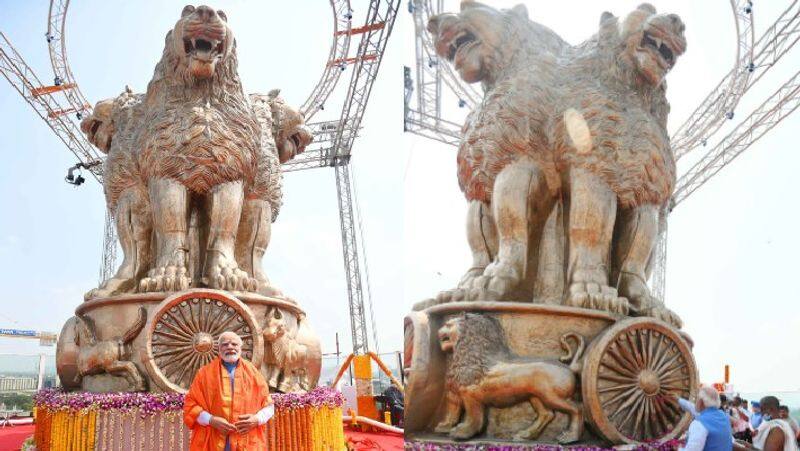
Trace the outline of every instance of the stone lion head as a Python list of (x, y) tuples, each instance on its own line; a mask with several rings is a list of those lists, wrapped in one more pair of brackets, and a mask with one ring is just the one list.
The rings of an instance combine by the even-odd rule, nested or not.
[(88, 140), (99, 149), (107, 154), (109, 150), (115, 130), (113, 119), (113, 113), (114, 99), (105, 99), (98, 102), (93, 109), (92, 114), (82, 120), (80, 126), (82, 132), (86, 134)]
[(654, 86), (658, 86), (675, 64), (678, 57), (686, 51), (685, 26), (680, 17), (674, 14), (657, 14), (655, 7), (645, 3), (629, 14), (624, 20), (620, 21), (610, 13), (604, 13), (601, 19), (600, 39), (617, 47), (616, 51), (627, 64), (631, 65), (646, 82)]
[(447, 376), (448, 382), (461, 386), (471, 385), (481, 379), (488, 369), (493, 363), (507, 358), (510, 354), (502, 328), (496, 319), (489, 315), (473, 313), (464, 313), (446, 321), (439, 329), (437, 334), (442, 351), (452, 354)]
[(167, 34), (165, 53), (171, 55), (176, 66), (192, 76), (196, 81), (211, 78), (219, 65), (230, 58), (235, 48), (235, 42), (233, 34), (227, 24), (227, 18), (224, 12), (220, 10), (216, 11), (206, 5), (195, 7), (191, 5), (186, 5), (183, 10), (180, 18), (173, 29)]
[(279, 90), (273, 90), (268, 94), (270, 107), (272, 114), (273, 122), (273, 134), (277, 148), (280, 162), (283, 163), (292, 159), (298, 154), (302, 153), (305, 149), (313, 140), (313, 135), (310, 130), (305, 124), (305, 118), (301, 112), (289, 106), (279, 94)]
[(124, 128), (126, 124), (126, 113), (130, 113), (130, 109), (140, 104), (142, 96), (133, 93), (130, 87), (126, 86), (125, 90), (121, 94), (115, 98), (102, 100), (97, 103), (89, 116), (83, 119), (80, 125), (81, 131), (85, 133), (89, 141), (99, 149), (107, 154), (110, 151), (114, 136), (120, 128)]
[(438, 331), (438, 337), (442, 351), (447, 352), (452, 352), (459, 339), (461, 329), (464, 325), (465, 319), (464, 317), (455, 317), (445, 322), (445, 323)]
[[(509, 10), (501, 10), (473, 1), (467, 0), (461, 2), (461, 11), (457, 14), (448, 13), (436, 15), (430, 18), (427, 28), (432, 35), (437, 54), (451, 63), (465, 81), (469, 83), (497, 80), (501, 72), (507, 68), (521, 54), (549, 52), (556, 53), (565, 43), (557, 35), (547, 28), (528, 19), (528, 12), (525, 6), (520, 4)], [(528, 45), (535, 38), (539, 45)]]

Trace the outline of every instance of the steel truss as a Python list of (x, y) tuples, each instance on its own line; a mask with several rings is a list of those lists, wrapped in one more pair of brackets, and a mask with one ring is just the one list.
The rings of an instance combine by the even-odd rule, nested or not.
[(672, 209), (694, 192), (760, 138), (798, 108), (800, 104), (800, 70), (740, 123), (699, 161), (678, 179), (671, 205)]
[[(671, 138), (673, 150), (677, 161), (693, 149), (706, 145), (709, 138), (718, 131), (726, 119), (732, 119), (735, 107), (742, 95), (763, 77), (800, 39), (800, 2), (793, 0), (789, 6), (749, 49), (744, 56), (737, 58), (737, 64), (719, 83)], [(745, 24), (752, 34), (752, 3), (748, 6), (734, 5), (734, 12), (741, 20), (737, 22), (737, 29), (741, 28), (738, 24)], [(739, 55), (748, 47), (741, 42), (741, 32), (740, 37)], [(743, 12), (749, 7), (750, 13)]]
[[(409, 6), (414, 22), (416, 63), (415, 67), (416, 83), (410, 81), (410, 70), (404, 74), (404, 86), (406, 91), (404, 113), (404, 130), (425, 137), (437, 140), (446, 144), (457, 146), (461, 135), (461, 125), (442, 118), (442, 88), (443, 84), (458, 98), (461, 106), (472, 109), (479, 103), (483, 96), (474, 86), (464, 83), (450, 65), (440, 59), (436, 53), (432, 39), (426, 31), (427, 23), (431, 16), (442, 12), (442, 0), (410, 0)], [(416, 87), (416, 108), (411, 107), (412, 92)]]
[(0, 31), (0, 71), (12, 86), (78, 159), (91, 167), (92, 174), (98, 181), (102, 181), (101, 165), (97, 165), (97, 161), (102, 161), (103, 157), (95, 147), (91, 145), (81, 131), (79, 126), (68, 113), (73, 111), (61, 103), (55, 94), (73, 89), (69, 86), (64, 84), (59, 87), (51, 87), (44, 84), (16, 50), (4, 34)]

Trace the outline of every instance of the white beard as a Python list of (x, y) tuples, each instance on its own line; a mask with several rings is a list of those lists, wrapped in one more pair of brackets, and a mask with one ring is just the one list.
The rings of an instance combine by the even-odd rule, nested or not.
[(234, 363), (238, 361), (239, 359), (239, 354), (235, 354), (237, 355), (225, 356), (227, 355), (221, 355), (221, 358), (224, 362), (229, 363)]

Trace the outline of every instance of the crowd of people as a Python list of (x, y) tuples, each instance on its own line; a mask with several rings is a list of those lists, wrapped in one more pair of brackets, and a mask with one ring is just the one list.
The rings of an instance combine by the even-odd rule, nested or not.
[(685, 450), (689, 451), (712, 450), (737, 450), (794, 451), (800, 450), (800, 426), (790, 415), (790, 409), (773, 396), (766, 396), (757, 402), (750, 402), (737, 396), (730, 399), (723, 394), (719, 394), (712, 386), (702, 386), (699, 391), (697, 399), (694, 404), (684, 399), (678, 399), (680, 406), (692, 414), (693, 420), (687, 432)]

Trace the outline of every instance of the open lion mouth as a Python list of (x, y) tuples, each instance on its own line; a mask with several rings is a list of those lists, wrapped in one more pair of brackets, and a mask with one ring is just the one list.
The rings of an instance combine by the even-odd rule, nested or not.
[(218, 40), (209, 40), (202, 38), (184, 38), (183, 41), (184, 45), (184, 49), (187, 55), (192, 55), (204, 59), (208, 59), (222, 54), (224, 50), (223, 42)]
[(293, 144), (296, 150), (301, 148), (301, 146), (300, 137), (296, 134), (289, 136), (289, 139)]
[(447, 56), (448, 60), (452, 62), (455, 58), (459, 50), (466, 48), (472, 44), (476, 44), (479, 42), (475, 36), (471, 32), (467, 31), (463, 31), (452, 40), (449, 47)]
[(672, 68), (675, 63), (675, 52), (669, 45), (660, 38), (645, 31), (640, 45), (643, 48), (648, 48), (657, 53), (666, 64), (668, 68)]

